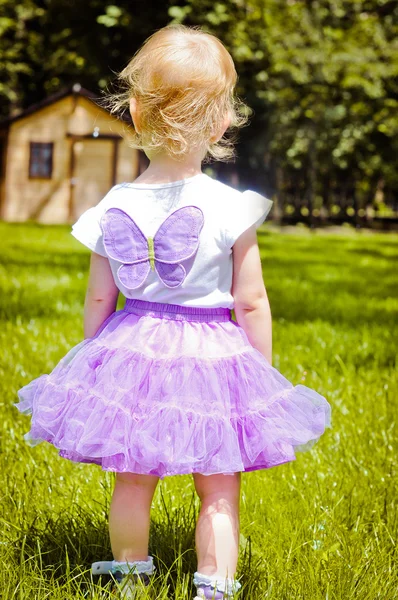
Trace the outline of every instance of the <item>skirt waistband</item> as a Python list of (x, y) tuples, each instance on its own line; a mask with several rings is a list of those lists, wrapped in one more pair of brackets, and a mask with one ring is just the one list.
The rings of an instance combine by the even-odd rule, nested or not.
[(219, 307), (215, 308), (195, 307), (186, 306), (164, 303), (152, 302), (141, 300), (127, 298), (123, 310), (127, 312), (141, 315), (145, 315), (175, 320), (196, 321), (206, 322), (217, 321), (228, 321), (232, 320), (232, 316), (231, 309)]

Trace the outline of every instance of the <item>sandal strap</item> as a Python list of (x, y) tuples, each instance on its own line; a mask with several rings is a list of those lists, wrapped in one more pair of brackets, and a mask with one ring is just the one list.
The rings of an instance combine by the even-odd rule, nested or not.
[(110, 574), (120, 573), (124, 575), (133, 574), (139, 574), (152, 575), (157, 570), (153, 563), (153, 557), (149, 555), (147, 561), (105, 561), (99, 561), (92, 564), (91, 571), (93, 575)]
[(156, 569), (153, 563), (153, 556), (148, 556), (148, 561), (112, 561), (112, 572), (118, 571), (124, 574), (143, 574), (152, 575)]
[(209, 586), (214, 589), (222, 593), (227, 594), (227, 597), (232, 597), (232, 594), (240, 589), (242, 585), (239, 581), (233, 578), (229, 578), (218, 575), (205, 575), (195, 571), (193, 578), (193, 582), (196, 587), (201, 586)]
[(91, 564), (91, 571), (93, 575), (110, 574), (112, 573), (112, 567), (113, 561), (99, 561)]

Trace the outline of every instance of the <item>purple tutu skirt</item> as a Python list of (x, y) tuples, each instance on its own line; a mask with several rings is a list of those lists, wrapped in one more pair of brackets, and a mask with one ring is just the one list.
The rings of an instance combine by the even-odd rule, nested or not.
[(231, 310), (224, 308), (196, 308), (127, 299), (124, 309), (115, 312), (104, 322), (94, 337), (85, 339), (66, 354), (50, 374), (42, 375), (19, 390), (18, 411), (31, 415), (31, 430), (24, 438), (32, 445), (45, 440), (54, 445), (62, 457), (78, 462), (96, 463), (105, 470), (156, 475), (160, 477), (198, 472), (206, 475), (265, 469), (295, 460), (295, 451), (309, 450), (330, 424), (331, 407), (325, 398), (304, 385), (294, 386), (251, 345), (244, 331), (231, 317)]

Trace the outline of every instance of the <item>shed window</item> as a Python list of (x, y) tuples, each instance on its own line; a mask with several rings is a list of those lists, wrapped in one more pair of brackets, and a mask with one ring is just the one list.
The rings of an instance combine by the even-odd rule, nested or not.
[(53, 142), (47, 143), (30, 142), (29, 176), (31, 178), (52, 178), (53, 160)]

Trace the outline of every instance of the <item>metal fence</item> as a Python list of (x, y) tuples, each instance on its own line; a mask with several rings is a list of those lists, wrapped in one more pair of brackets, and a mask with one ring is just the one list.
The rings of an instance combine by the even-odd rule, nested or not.
[(293, 176), (290, 172), (289, 177), (279, 169), (255, 170), (238, 172), (235, 165), (217, 165), (212, 170), (212, 174), (228, 184), (241, 189), (253, 189), (272, 199), (274, 203), (268, 219), (283, 225), (305, 224), (311, 227), (319, 227), (348, 224), (358, 228), (364, 227), (383, 230), (398, 229), (398, 197), (391, 191), (386, 189), (382, 180), (375, 180), (368, 190), (360, 190), (361, 186), (356, 185), (354, 175), (350, 179), (349, 174), (332, 177), (326, 175), (322, 181), (312, 179), (307, 172), (299, 172)]

